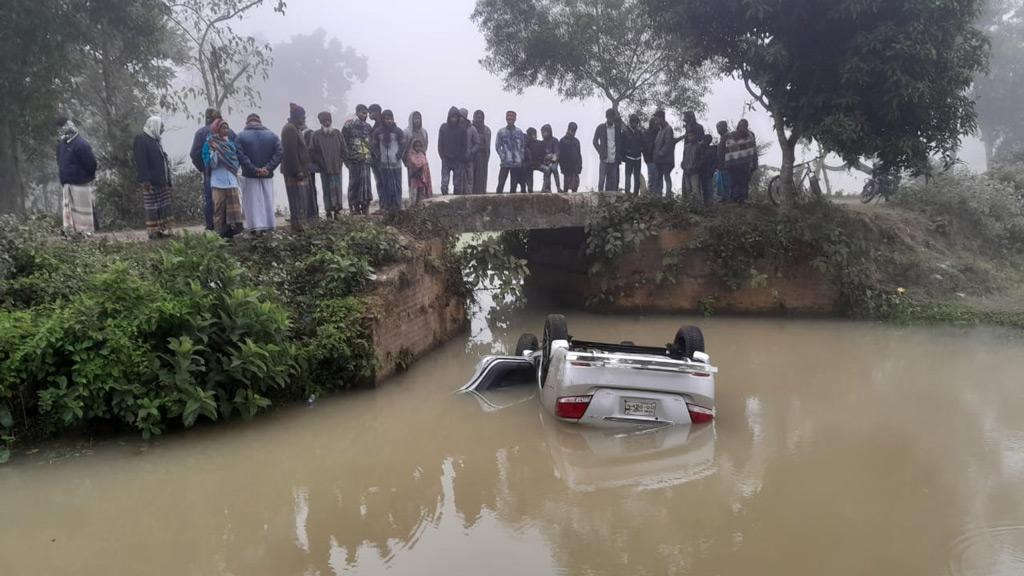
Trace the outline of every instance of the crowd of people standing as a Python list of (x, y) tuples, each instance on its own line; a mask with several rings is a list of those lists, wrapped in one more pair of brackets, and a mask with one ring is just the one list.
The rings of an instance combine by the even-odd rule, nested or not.
[[(401, 211), (403, 188), (406, 182), (412, 204), (432, 196), (433, 185), (427, 153), (431, 142), (419, 111), (411, 113), (404, 130), (396, 125), (394, 113), (377, 105), (355, 107), (355, 115), (338, 130), (329, 111), (317, 113), (318, 130), (308, 127), (304, 108), (292, 103), (288, 120), (278, 135), (263, 125), (260, 115), (252, 113), (237, 134), (216, 109), (207, 109), (204, 125), (196, 131), (189, 156), (194, 167), (202, 174), (205, 227), (228, 239), (244, 230), (259, 234), (276, 228), (274, 175), (279, 170), (284, 179), (291, 227), (299, 229), (320, 217), (319, 197), (322, 192), (326, 218), (337, 218), (346, 208), (354, 215), (368, 215), (375, 188), (381, 211)], [(726, 121), (717, 123), (717, 144), (691, 112), (683, 114), (683, 134), (677, 137), (663, 110), (656, 110), (645, 127), (639, 114), (632, 114), (625, 124), (616, 110), (609, 109), (594, 134), (592, 145), (599, 158), (599, 191), (620, 191), (620, 175), (625, 164), (625, 193), (639, 195), (644, 188), (643, 165), (649, 194), (672, 197), (677, 144), (683, 142), (681, 195), (697, 208), (717, 202), (746, 202), (752, 175), (758, 168), (757, 140), (744, 119), (731, 132)], [(564, 137), (556, 138), (551, 125), (520, 130), (516, 111), (507, 111), (504, 126), (494, 134), (493, 147), (500, 162), (497, 192), (502, 195), (510, 182), (510, 193), (533, 193), (536, 172), (542, 176), (540, 192), (570, 193), (579, 191), (584, 159), (576, 122), (569, 122)], [(486, 193), (493, 135), (482, 110), (473, 112), (453, 106), (439, 129), (436, 143), (441, 162), (440, 194), (481, 194)], [(162, 144), (164, 120), (153, 115), (135, 139), (133, 150), (149, 238), (167, 237), (174, 222), (171, 208), (172, 168)], [(57, 158), (64, 195), (64, 226), (69, 229), (90, 234), (94, 229), (92, 186), (98, 168), (91, 147), (68, 118), (61, 118)], [(348, 187), (344, 188), (343, 171), (348, 168)]]

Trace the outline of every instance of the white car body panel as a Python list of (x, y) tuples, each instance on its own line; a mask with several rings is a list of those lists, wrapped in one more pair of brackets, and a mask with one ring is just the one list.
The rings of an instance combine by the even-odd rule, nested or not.
[[(690, 409), (696, 408), (713, 415), (715, 404), (715, 375), (717, 371), (706, 354), (694, 354), (695, 359), (672, 357), (666, 352), (659, 355), (661, 349), (555, 340), (550, 345), (550, 366), (545, 380), (542, 368), (544, 351), (527, 351), (521, 356), (488, 356), (481, 360), (473, 377), (459, 392), (480, 392), (501, 388), (515, 382), (535, 381), (544, 410), (557, 420), (599, 427), (644, 427), (692, 424)], [(589, 398), (589, 403), (581, 418), (563, 418), (558, 415), (558, 400), (567, 397)]]

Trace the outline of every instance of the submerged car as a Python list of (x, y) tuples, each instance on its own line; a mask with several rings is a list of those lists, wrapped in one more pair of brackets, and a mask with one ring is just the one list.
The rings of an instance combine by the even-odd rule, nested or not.
[(515, 356), (489, 356), (480, 361), (472, 378), (460, 391), (480, 392), (528, 382), (536, 384), (544, 409), (559, 420), (601, 426), (635, 425), (646, 426), (708, 423), (715, 417), (715, 369), (704, 349), (704, 338), (699, 328), (691, 326), (680, 327), (671, 344), (660, 347), (639, 346), (631, 342), (615, 344), (577, 340), (569, 335), (566, 319), (561, 315), (551, 315), (546, 318), (542, 341), (532, 334), (524, 334), (519, 338)]

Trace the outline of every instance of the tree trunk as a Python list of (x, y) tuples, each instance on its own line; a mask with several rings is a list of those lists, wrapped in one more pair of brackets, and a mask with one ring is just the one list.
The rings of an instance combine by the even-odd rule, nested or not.
[(780, 182), (782, 195), (786, 204), (791, 205), (795, 204), (796, 192), (794, 178), (795, 150), (798, 139), (791, 135), (787, 137), (785, 130), (780, 121), (776, 120), (776, 131), (778, 139), (782, 152), (782, 163), (780, 169)]
[(24, 188), (21, 176), (19, 153), (19, 145), (13, 129), (8, 119), (0, 119), (0, 214), (19, 214), (25, 211), (25, 201)]

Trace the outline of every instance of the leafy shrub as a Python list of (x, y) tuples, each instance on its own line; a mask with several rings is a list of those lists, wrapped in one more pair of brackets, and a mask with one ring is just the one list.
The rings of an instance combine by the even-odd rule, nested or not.
[[(103, 174), (96, 180), (96, 214), (100, 230), (142, 229), (145, 225), (145, 216), (140, 185), (135, 181), (133, 175), (115, 171)], [(176, 222), (181, 225), (200, 223), (204, 221), (203, 176), (186, 162), (179, 162), (174, 167), (172, 178), (173, 188), (171, 197), (173, 214)]]
[[(0, 329), (5, 343), (0, 348), (0, 403), (9, 413), (26, 415), (29, 421), (20, 423), (23, 430), (39, 424), (45, 434), (102, 422), (134, 427), (147, 436), (158, 434), (176, 421), (188, 428), (201, 416), (213, 420), (237, 413), (249, 417), (269, 405), (268, 392), (285, 386), (294, 367), (294, 347), (286, 340), (289, 326), (286, 310), (268, 300), (265, 293), (243, 283), (240, 266), (225, 252), (222, 241), (211, 234), (174, 242), (148, 270), (117, 263), (89, 278), (77, 294), (24, 311), (0, 312)], [(21, 410), (10, 410), (15, 401)]]
[(927, 216), (936, 230), (961, 244), (972, 243), (988, 252), (1002, 253), (1021, 250), (1024, 245), (1024, 167), (1018, 164), (996, 166), (990, 175), (977, 175), (964, 171), (940, 175), (927, 182), (922, 179), (903, 187), (895, 199), (896, 204), (904, 208), (921, 212)]

